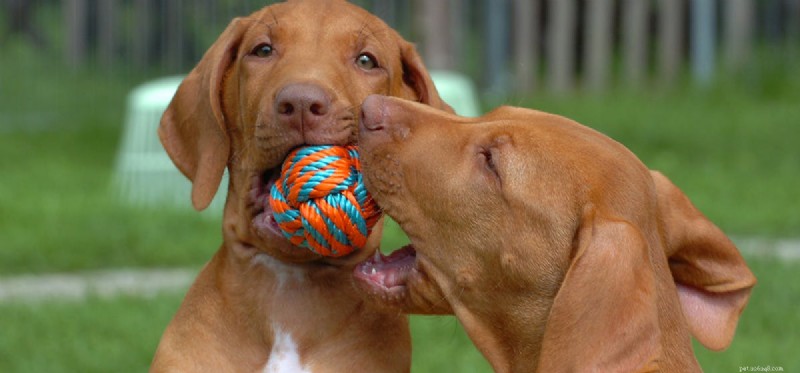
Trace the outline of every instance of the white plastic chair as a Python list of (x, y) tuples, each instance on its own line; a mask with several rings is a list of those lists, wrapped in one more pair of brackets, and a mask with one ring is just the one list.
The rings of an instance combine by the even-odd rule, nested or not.
[(431, 77), (442, 99), (446, 102), (453, 108), (455, 112), (462, 116), (472, 117), (476, 117), (481, 114), (481, 110), (475, 86), (469, 78), (462, 74), (445, 70), (436, 70), (430, 72)]

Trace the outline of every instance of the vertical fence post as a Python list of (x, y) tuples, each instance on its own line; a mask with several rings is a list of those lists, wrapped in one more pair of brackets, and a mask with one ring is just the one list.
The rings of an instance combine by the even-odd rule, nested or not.
[(191, 37), (185, 44), (189, 51), (185, 55), (189, 64), (197, 63), (205, 50), (210, 46), (211, 40), (207, 39), (204, 30), (214, 30), (227, 25), (219, 25), (219, 20), (215, 17), (216, 9), (216, 0), (196, 0), (186, 11), (191, 13), (190, 19), (187, 19), (184, 29)]
[(726, 0), (725, 5), (724, 32), (725, 64), (728, 69), (732, 71), (740, 70), (747, 62), (752, 50), (753, 31), (753, 27), (755, 11), (753, 0)]
[(713, 78), (715, 63), (716, 16), (715, 11), (715, 0), (691, 0), (691, 53), (692, 75), (696, 83), (702, 86), (710, 83)]
[[(787, 39), (788, 42), (793, 43), (797, 43), (800, 38), (800, 0), (787, 0), (788, 4), (785, 5), (789, 8), (787, 12), (787, 29), (786, 31), (789, 36)], [(797, 44), (794, 44), (793, 48), (797, 48)]]
[(549, 0), (549, 12), (547, 30), (547, 64), (548, 86), (549, 90), (556, 94), (562, 94), (570, 92), (573, 88), (574, 84), (575, 50), (574, 52), (576, 25), (576, 7), (575, 0)]
[(540, 26), (539, 22), (540, 16), (540, 4), (538, 0), (513, 0), (514, 26), (514, 78), (515, 84), (514, 89), (520, 93), (528, 93), (534, 90), (538, 86), (539, 54), (539, 47), (538, 43)]
[(424, 0), (417, 3), (420, 8), (420, 12), (422, 24), (423, 40), (421, 52), (429, 68), (434, 69), (447, 69), (449, 56), (448, 50), (449, 48), (449, 29), (447, 0)]
[(623, 17), (624, 63), (623, 67), (624, 73), (625, 84), (630, 87), (640, 87), (645, 78), (647, 69), (648, 23), (648, 1), (640, 0), (624, 0), (622, 10)]
[(87, 32), (88, 10), (86, 0), (66, 0), (62, 2), (65, 29), (65, 58), (68, 65), (71, 69), (76, 69), (82, 65), (86, 60), (87, 48)]
[(164, 27), (165, 33), (163, 47), (167, 50), (163, 50), (167, 60), (167, 67), (174, 72), (180, 69), (183, 64), (183, 57), (185, 48), (185, 44), (183, 17), (183, 0), (170, 0), (165, 3), (165, 13), (164, 17), (165, 23)]
[(396, 29), (398, 27), (397, 23), (396, 10), (395, 12), (396, 4), (396, 0), (373, 0), (372, 5), (372, 12), (380, 18), (390, 26)]
[(787, 13), (787, 34), (786, 41), (790, 55), (790, 58), (797, 59), (797, 53), (800, 48), (800, 0), (788, 0), (789, 2), (787, 5), (788, 8)]
[(684, 30), (683, 26), (684, 0), (659, 0), (658, 23), (658, 73), (661, 86), (668, 86), (673, 84), (678, 77), (682, 65)]
[(608, 88), (609, 77), (611, 74), (610, 61), (613, 48), (612, 43), (612, 30), (613, 0), (592, 0), (587, 2), (584, 14), (587, 24), (584, 30), (584, 63), (583, 70), (585, 74), (584, 83), (587, 90), (594, 92), (602, 92)]
[(450, 26), (448, 20), (449, 16), (448, 7), (448, 0), (426, 0), (418, 3), (422, 8), (421, 11), (424, 39), (422, 54), (429, 68), (434, 69), (448, 69), (452, 67), (451, 54)]
[(117, 0), (105, 0), (98, 2), (98, 11), (99, 15), (98, 19), (99, 39), (99, 52), (102, 65), (108, 69), (112, 67), (115, 57), (117, 45), (117, 32), (119, 16), (117, 10)]
[(484, 5), (486, 12), (486, 24), (487, 32), (485, 69), (488, 90), (493, 93), (505, 93), (507, 89), (507, 70), (509, 66), (506, 63), (508, 55), (508, 26), (506, 22), (508, 15), (508, 0), (485, 0)]
[(152, 58), (151, 53), (151, 42), (153, 23), (153, 7), (152, 0), (135, 0), (134, 6), (135, 10), (135, 15), (133, 24), (133, 60), (138, 68), (143, 68), (148, 67)]
[(781, 36), (782, 16), (784, 15), (782, 12), (782, 4), (783, 0), (761, 0), (762, 5), (763, 23), (762, 27), (764, 36), (768, 42), (774, 42), (779, 41)]
[(800, 0), (788, 0), (787, 8), (788, 6), (788, 31), (791, 37), (797, 37), (800, 32)]
[(463, 59), (466, 41), (470, 39), (465, 26), (465, 21), (467, 18), (467, 8), (465, 5), (465, 0), (449, 0), (450, 7), (449, 26), (451, 68), (458, 70), (463, 70), (464, 66)]

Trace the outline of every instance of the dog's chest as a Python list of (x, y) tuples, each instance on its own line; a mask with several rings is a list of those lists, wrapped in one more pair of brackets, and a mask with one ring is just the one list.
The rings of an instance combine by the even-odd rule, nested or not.
[(293, 286), (302, 285), (306, 280), (306, 275), (304, 271), (281, 262), (278, 260), (266, 254), (261, 253), (254, 256), (251, 263), (254, 265), (261, 266), (270, 271), (276, 278), (279, 289), (283, 289), (284, 286)]
[(290, 333), (284, 332), (279, 328), (275, 328), (274, 343), (267, 362), (263, 370), (264, 373), (312, 373), (303, 366), (301, 362), (296, 343)]

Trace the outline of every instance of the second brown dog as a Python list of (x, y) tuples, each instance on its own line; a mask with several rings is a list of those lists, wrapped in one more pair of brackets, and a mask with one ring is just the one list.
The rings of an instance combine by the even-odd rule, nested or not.
[(648, 170), (626, 147), (601, 134), (563, 117), (521, 108), (502, 107), (478, 119), (460, 117), (407, 101), (371, 95), (362, 106), (360, 142), (367, 185), (383, 209), (399, 223), (413, 244), (384, 257), (380, 256), (363, 262), (354, 272), (363, 288), (376, 300), (411, 313), (455, 313), (472, 340), (497, 372), (631, 372), (650, 371), (689, 372), (701, 370), (692, 351), (691, 335), (713, 350), (728, 346), (755, 279), (732, 242), (691, 204), (685, 195), (664, 176)]

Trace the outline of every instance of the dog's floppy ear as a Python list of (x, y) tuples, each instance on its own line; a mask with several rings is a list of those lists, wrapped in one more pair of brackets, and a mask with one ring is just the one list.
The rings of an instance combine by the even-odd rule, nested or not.
[(601, 217), (591, 206), (584, 214), (575, 242), (574, 257), (552, 306), (544, 333), (538, 371), (569, 371), (573, 372), (594, 371), (602, 372), (619, 371), (648, 371), (657, 369), (656, 364), (662, 353), (657, 315), (655, 275), (649, 260), (648, 251), (649, 245), (637, 227), (628, 222)]
[(444, 110), (450, 113), (454, 113), (453, 109), (446, 103), (441, 98), (421, 58), (413, 44), (400, 39), (402, 65), (404, 98), (411, 100), (420, 102), (439, 109)]
[(234, 19), (213, 45), (209, 49), (198, 64), (183, 81), (162, 117), (158, 131), (160, 139), (169, 156), (180, 171), (192, 181), (192, 202), (195, 209), (202, 210), (208, 206), (216, 193), (220, 183), (229, 157), (230, 147), (222, 105), (223, 87), (226, 73), (233, 63), (245, 29), (243, 19)]
[(658, 196), (659, 216), (662, 223), (670, 269), (677, 286), (680, 300), (691, 332), (703, 345), (712, 350), (720, 350), (725, 348), (731, 343), (740, 315), (748, 301), (751, 290), (757, 281), (737, 249), (728, 237), (696, 208), (680, 189), (661, 173), (652, 170), (651, 174), (655, 183)]

